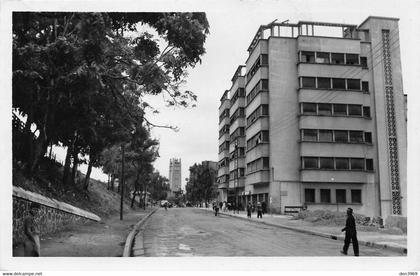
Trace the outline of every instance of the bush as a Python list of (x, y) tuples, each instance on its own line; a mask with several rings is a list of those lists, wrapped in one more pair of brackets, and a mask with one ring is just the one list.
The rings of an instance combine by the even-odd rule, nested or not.
[[(306, 221), (311, 222), (318, 225), (328, 225), (341, 226), (345, 225), (347, 216), (345, 212), (335, 212), (328, 210), (314, 210), (312, 211), (307, 210), (297, 213), (299, 214), (294, 215), (292, 219), (296, 220), (300, 219)], [(372, 218), (359, 214), (354, 214), (355, 220), (357, 225), (370, 226), (374, 226), (379, 227), (381, 219), (376, 217)]]

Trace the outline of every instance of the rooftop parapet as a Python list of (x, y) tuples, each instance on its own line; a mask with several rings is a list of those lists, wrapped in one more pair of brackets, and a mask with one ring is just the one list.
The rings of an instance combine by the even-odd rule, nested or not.
[(261, 25), (248, 48), (248, 52), (251, 53), (257, 44), (260, 39), (266, 39), (270, 37), (288, 37), (295, 38), (302, 35), (305, 36), (315, 36), (336, 37), (343, 38), (358, 39), (356, 31), (357, 25), (347, 24), (333, 23), (323, 22), (301, 21), (297, 23), (289, 23), (287, 22), (277, 23), (274, 21), (267, 25)]
[(235, 84), (236, 79), (239, 77), (244, 77), (246, 74), (246, 66), (244, 65), (240, 65), (235, 72), (231, 80), (233, 84), (234, 82)]

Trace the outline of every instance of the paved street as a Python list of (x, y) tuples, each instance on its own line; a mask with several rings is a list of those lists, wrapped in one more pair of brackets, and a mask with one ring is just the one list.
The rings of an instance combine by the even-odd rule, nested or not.
[[(145, 226), (145, 230), (143, 234), (143, 253), (133, 255), (158, 257), (163, 256), (290, 256), (341, 256), (340, 251), (344, 242), (296, 232), (275, 227), (224, 216), (215, 217), (211, 212), (193, 208), (172, 208), (167, 210), (160, 209), (150, 217)], [(368, 247), (360, 245), (360, 256), (400, 256), (396, 252)], [(349, 248), (349, 256), (343, 256), (349, 258), (353, 255), (352, 247)]]

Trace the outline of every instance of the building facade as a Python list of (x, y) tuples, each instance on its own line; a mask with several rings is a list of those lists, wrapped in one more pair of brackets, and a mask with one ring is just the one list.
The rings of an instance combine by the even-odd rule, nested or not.
[(305, 206), (309, 209), (326, 209), (343, 211), (350, 206), (355, 212), (370, 216), (407, 215), (406, 169), (407, 158), (406, 99), (403, 93), (399, 41), (398, 18), (369, 17), (359, 25), (301, 21), (295, 24), (287, 23), (273, 23), (260, 27), (248, 49), (249, 55), (244, 69), (238, 68), (232, 81), (232, 88), (224, 93), (219, 110), (219, 183), (220, 199), (235, 200), (243, 204), (250, 202), (265, 202), (272, 212), (284, 212), (285, 206)]
[(169, 173), (169, 179), (170, 191), (169, 196), (174, 196), (174, 193), (177, 192), (181, 191), (181, 159), (173, 158), (171, 160), (170, 158)]

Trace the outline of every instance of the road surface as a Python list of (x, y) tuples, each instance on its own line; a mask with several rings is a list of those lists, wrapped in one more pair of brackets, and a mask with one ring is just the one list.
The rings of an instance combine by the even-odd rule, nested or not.
[[(171, 208), (165, 211), (162, 207), (146, 221), (144, 232), (140, 233), (141, 237), (136, 237), (137, 244), (142, 243), (142, 250), (133, 250), (133, 256), (169, 257), (182, 256), (342, 256), (349, 259), (354, 253), (351, 244), (348, 257), (339, 254), (344, 242), (302, 233), (267, 225), (226, 216), (215, 217), (212, 213), (204, 210), (192, 208)], [(360, 246), (360, 256), (401, 256), (401, 254), (392, 251), (363, 246)]]

